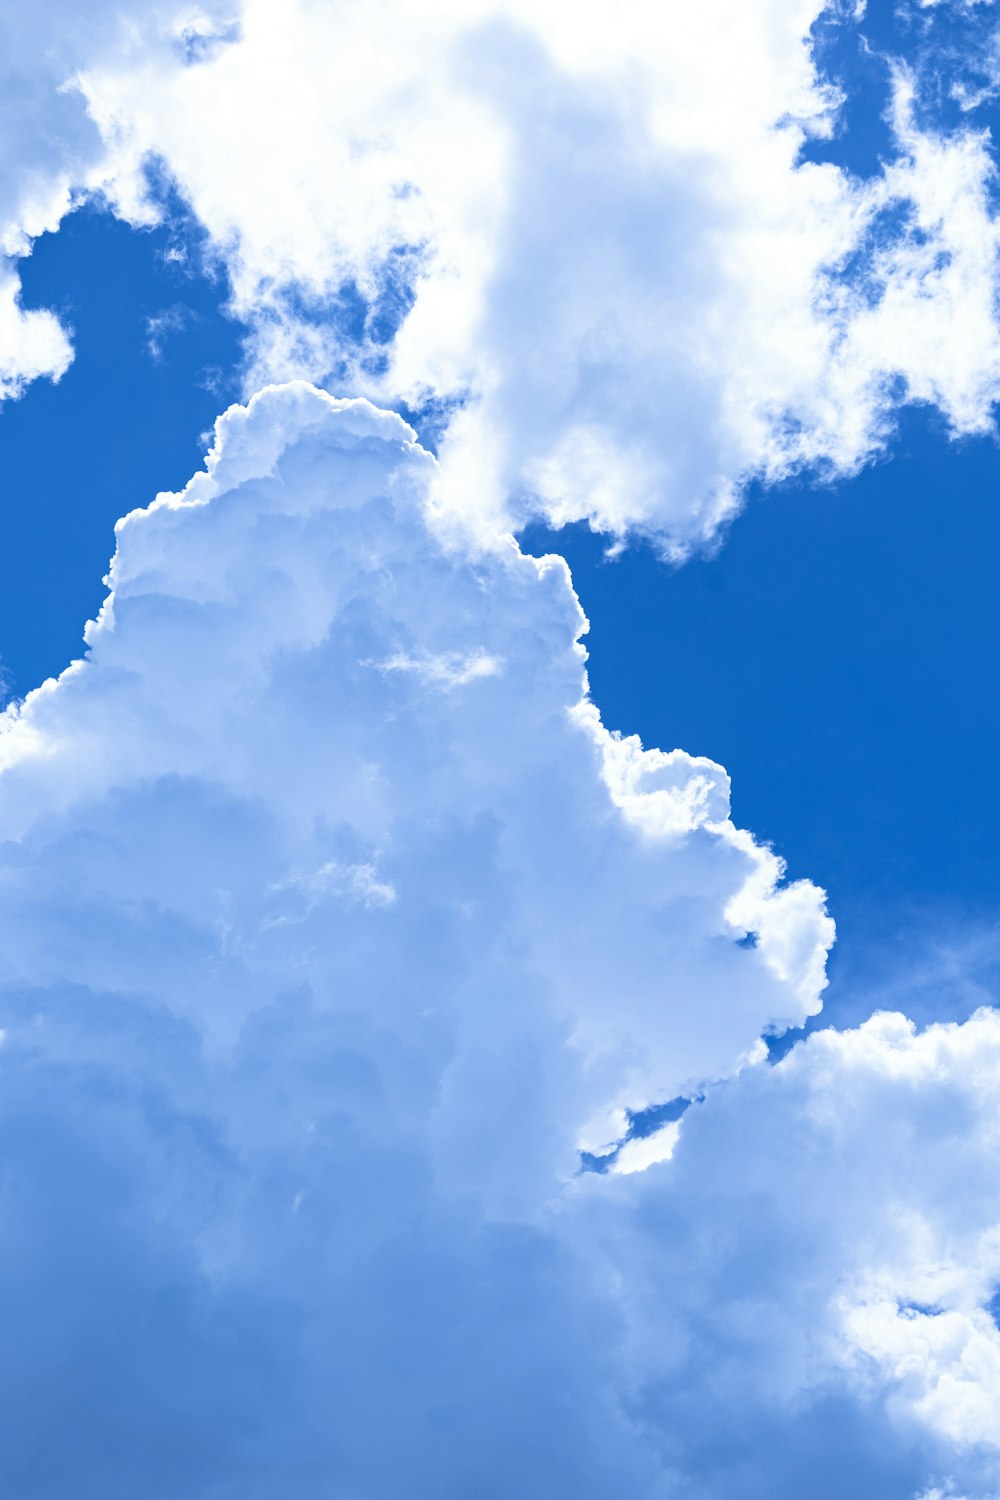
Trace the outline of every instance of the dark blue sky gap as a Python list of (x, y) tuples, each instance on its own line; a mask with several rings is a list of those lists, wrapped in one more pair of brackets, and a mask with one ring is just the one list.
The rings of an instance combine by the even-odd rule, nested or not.
[(891, 59), (902, 59), (919, 80), (914, 107), (917, 125), (928, 130), (988, 129), (996, 137), (1000, 116), (997, 99), (991, 95), (991, 63), (995, 34), (995, 14), (989, 5), (919, 7), (916, 0), (868, 0), (863, 15), (855, 19), (853, 3), (833, 0), (812, 28), (814, 54), (819, 72), (843, 97), (832, 138), (806, 140), (801, 155), (802, 161), (833, 162), (860, 178), (870, 178), (899, 153), (885, 116), (891, 104)]
[[(0, 405), (0, 659), (11, 691), (20, 696), (82, 652), (82, 624), (97, 611), (105, 592), (101, 580), (114, 547), (113, 520), (161, 490), (181, 486), (202, 461), (201, 435), (238, 392), (233, 374), (240, 360), (240, 328), (219, 313), (225, 289), (197, 272), (197, 246), (178, 237), (178, 227), (136, 231), (92, 207), (72, 214), (57, 233), (41, 237), (22, 267), (25, 306), (54, 307), (73, 330), (75, 360), (59, 384), (36, 381), (21, 400)], [(165, 315), (171, 320), (160, 335), (160, 357), (155, 359), (148, 349), (147, 319)], [(194, 265), (167, 258), (170, 250), (188, 253)]]
[(871, 177), (879, 171), (882, 162), (894, 155), (891, 133), (884, 117), (890, 98), (890, 71), (880, 48), (891, 41), (898, 41), (896, 20), (880, 6), (859, 23), (827, 10), (812, 29), (815, 60), (823, 76), (840, 90), (844, 98), (832, 139), (810, 138), (800, 154), (803, 161), (834, 162), (859, 177)]

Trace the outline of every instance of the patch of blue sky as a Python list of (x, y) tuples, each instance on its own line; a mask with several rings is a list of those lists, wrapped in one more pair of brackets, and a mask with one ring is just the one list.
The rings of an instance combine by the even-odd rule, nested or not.
[(939, 4), (930, 8), (897, 0), (869, 0), (863, 7), (848, 3), (829, 5), (812, 29), (815, 60), (822, 76), (836, 89), (841, 101), (834, 130), (829, 138), (809, 137), (803, 145), (802, 161), (831, 162), (862, 178), (874, 177), (899, 152), (890, 125), (894, 65), (903, 64), (917, 81), (913, 101), (914, 122), (923, 130), (989, 129), (995, 136), (1000, 120), (994, 79), (997, 48), (995, 15), (990, 5)]
[(913, 50), (912, 66), (920, 84), (914, 98), (914, 116), (920, 128), (952, 130), (966, 126), (989, 129), (995, 134), (1000, 117), (997, 107), (996, 71), (997, 47), (996, 14), (991, 4), (942, 4), (921, 11), (917, 42)]
[(113, 522), (126, 511), (147, 503), (156, 492), (182, 486), (201, 460), (204, 434), (220, 410), (239, 395), (242, 328), (224, 315), (225, 284), (204, 274), (200, 242), (174, 203), (163, 226), (135, 231), (94, 205), (76, 210), (55, 234), (42, 235), (22, 267), (25, 306), (55, 308), (72, 333), (75, 358), (59, 384), (36, 381), (22, 398), (0, 407), (0, 555), (5, 559), (0, 605), (0, 654), (8, 693), (20, 696), (82, 653), (82, 624), (98, 610), (105, 591), (101, 581), (114, 546)]
[(815, 61), (823, 77), (838, 90), (841, 99), (834, 131), (830, 137), (810, 136), (804, 143), (801, 155), (802, 161), (831, 162), (864, 179), (878, 174), (884, 161), (894, 154), (891, 131), (886, 118), (891, 96), (891, 73), (880, 44), (898, 45), (896, 6), (876, 6), (859, 18), (850, 6), (830, 6), (818, 19), (812, 31)]

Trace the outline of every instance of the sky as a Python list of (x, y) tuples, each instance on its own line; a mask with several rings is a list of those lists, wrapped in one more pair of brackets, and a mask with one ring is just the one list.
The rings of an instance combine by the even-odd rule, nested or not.
[(7, 73), (0, 99), (0, 520), (6, 564), (0, 600), (0, 1072), (3, 1485), (19, 1497), (490, 1497), (994, 1500), (1000, 1491), (1000, 1136), (997, 623), (1000, 206), (995, 185), (1000, 23), (993, 0), (582, 5), (393, 0), (377, 12), (345, 0), (100, 0), (84, 24), (71, 5), (0, 9)]

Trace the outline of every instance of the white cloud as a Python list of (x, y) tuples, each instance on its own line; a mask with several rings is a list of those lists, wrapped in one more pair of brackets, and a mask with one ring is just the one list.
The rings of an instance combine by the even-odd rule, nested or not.
[(191, 310), (183, 304), (176, 304), (162, 312), (148, 317), (146, 323), (147, 350), (153, 360), (158, 362), (162, 359), (165, 346), (170, 335), (182, 331), (191, 318)]
[[(620, 1414), (613, 1342), (595, 1326), (617, 1316), (603, 1294), (590, 1295), (579, 1251), (544, 1226), (578, 1169), (578, 1144), (592, 1121), (731, 1070), (764, 1024), (799, 1021), (819, 1003), (811, 955), (786, 976), (725, 912), (750, 881), (761, 922), (785, 922), (777, 861), (730, 825), (721, 785), (709, 803), (682, 790), (718, 769), (682, 756), (665, 758), (686, 819), (665, 822), (657, 810), (663, 758), (630, 746), (630, 816), (615, 805), (611, 767), (623, 751), (592, 715), (575, 712), (585, 688), (580, 612), (562, 559), (525, 558), (508, 536), (469, 554), (444, 547), (426, 505), (436, 466), (397, 416), (297, 385), (269, 390), (223, 417), (205, 473), (119, 523), (110, 599), (89, 634), (89, 655), (4, 717), (0, 785), (3, 1049), (4, 1223), (23, 1226), (0, 1248), (1, 1282), (37, 1311), (43, 1284), (56, 1289), (30, 1358), (8, 1312), (6, 1349), (22, 1371), (6, 1474), (58, 1489), (61, 1463), (102, 1492), (208, 1494), (219, 1475), (246, 1494), (309, 1493), (332, 1478), (358, 1495), (461, 1493), (495, 1473), (503, 1493), (548, 1494), (554, 1472), (595, 1496), (629, 1479), (644, 1494), (658, 1466)], [(395, 653), (420, 663), (504, 660), (504, 669), (442, 684), (435, 672), (372, 670)], [(833, 936), (818, 890), (799, 885), (801, 940), (822, 955)], [(87, 1349), (87, 1417), (66, 1411), (55, 1363), (79, 1392), (75, 1347)], [(208, 1449), (190, 1439), (189, 1421), (213, 1434)]]
[(997, 1412), (1000, 1333), (988, 1309), (1000, 1283), (1000, 1218), (992, 1185), (997, 1171), (1000, 1015), (983, 1010), (963, 1025), (934, 1025), (919, 1033), (903, 1016), (881, 1013), (854, 1032), (820, 1031), (773, 1067), (752, 1067), (687, 1111), (666, 1162), (623, 1178), (589, 1177), (578, 1183), (581, 1240), (604, 1245), (606, 1276), (618, 1276), (630, 1320), (631, 1356), (651, 1388), (641, 1407), (646, 1419), (674, 1426), (669, 1442), (682, 1476), (699, 1476), (691, 1491), (709, 1495), (799, 1495), (808, 1473), (826, 1473), (833, 1492), (912, 1494), (950, 1476), (963, 1494), (994, 1495), (1000, 1470)]
[[(985, 1309), (1000, 1278), (1000, 1226), (995, 1203), (1000, 1021), (994, 1012), (918, 1034), (901, 1017), (881, 1016), (854, 1033), (820, 1032), (770, 1068), (753, 1043), (763, 1025), (800, 1021), (816, 1004), (831, 927), (813, 886), (778, 887), (778, 861), (731, 826), (720, 768), (607, 735), (583, 693), (582, 618), (561, 559), (528, 559), (503, 535), (464, 552), (441, 537), (429, 499), (436, 467), (397, 416), (299, 386), (271, 389), (222, 418), (206, 472), (120, 523), (110, 600), (90, 634), (90, 655), (5, 716), (0, 781), (0, 954), (3, 1376), (12, 1431), (0, 1468), (16, 1492), (89, 1494), (309, 1496), (332, 1484), (355, 1495), (573, 1494), (798, 1499), (809, 1474), (829, 1473), (846, 1489), (913, 1496), (950, 1476), (970, 1500), (996, 1491), (989, 1422), (1000, 1339)], [(668, 1098), (709, 1084), (682, 1120), (624, 1146), (614, 1173), (577, 1176), (577, 1147), (623, 1133), (624, 1111)], [(432, 672), (372, 670), (396, 652), (417, 663), (503, 658), (504, 670), (445, 685)], [(749, 912), (762, 934), (755, 947), (741, 944)]]
[(609, 1167), (611, 1173), (619, 1175), (642, 1171), (660, 1162), (670, 1160), (676, 1148), (681, 1128), (681, 1121), (672, 1121), (647, 1135), (627, 1140), (616, 1153), (613, 1161)]
[(396, 652), (373, 665), (383, 672), (409, 672), (415, 674), (424, 681), (448, 688), (463, 686), (480, 678), (494, 676), (503, 670), (502, 660), (481, 650), (475, 650), (470, 652), (415, 656), (402, 652)]
[(58, 380), (69, 366), (72, 350), (66, 333), (55, 316), (47, 310), (24, 310), (20, 303), (20, 285), (16, 273), (8, 269), (5, 274), (0, 269), (0, 400), (21, 394), (26, 384), (40, 376)]
[(234, 308), (253, 328), (250, 383), (300, 374), (387, 401), (444, 403), (446, 414), (437, 502), (463, 517), (516, 518), (538, 508), (557, 521), (587, 516), (602, 528), (650, 530), (677, 553), (714, 536), (752, 476), (773, 481), (802, 466), (849, 473), (883, 444), (899, 399), (935, 402), (958, 433), (985, 429), (997, 384), (996, 227), (989, 197), (993, 158), (983, 137), (918, 129), (906, 99), (914, 85), (900, 64), (894, 157), (871, 183), (858, 183), (833, 166), (797, 163), (805, 134), (829, 131), (839, 101), (815, 71), (808, 32), (822, 9), (817, 0), (705, 8), (485, 0), (477, 6), (395, 0), (387, 6), (246, 0), (239, 39), (195, 69), (97, 57), (82, 77), (89, 108), (112, 152), (109, 166), (124, 212), (140, 212), (143, 162), (151, 152), (172, 172), (232, 276)]
[[(207, 779), (281, 820), (284, 855), (265, 884), (303, 890), (302, 870), (375, 870), (405, 911), (416, 895), (403, 870), (457, 821), (509, 884), (510, 936), (586, 1064), (587, 1084), (566, 1144), (592, 1115), (726, 1074), (764, 1026), (798, 1024), (817, 1008), (832, 928), (814, 886), (780, 886), (781, 862), (728, 821), (728, 784), (719, 767), (675, 752), (669, 757), (608, 735), (583, 695), (583, 658), (573, 639), (584, 624), (561, 559), (527, 559), (503, 536), (469, 560), (442, 550), (423, 515), (436, 468), (399, 419), (363, 403), (338, 403), (303, 385), (270, 390), (221, 419), (218, 450), (187, 489), (119, 522), (112, 595), (88, 636), (90, 656), (8, 714), (0, 744), (5, 783), (0, 829), (23, 844), (33, 829), (167, 775)], [(177, 892), (184, 909), (237, 931), (240, 923), (225, 882), (199, 854), (200, 877)], [(7, 951), (7, 977), (53, 963), (34, 948), (30, 925)], [(471, 940), (489, 905), (454, 893)], [(192, 973), (174, 998), (187, 1011), (200, 1009), (204, 979)], [(276, 984), (287, 959), (263, 946), (257, 958)], [(642, 974), (621, 984), (629, 953), (637, 956)], [(761, 934), (755, 951), (737, 946), (748, 929)], [(265, 885), (243, 894), (256, 914)]]
[[(555, 521), (586, 517), (608, 530), (645, 529), (676, 555), (710, 540), (738, 506), (748, 479), (776, 480), (800, 468), (849, 474), (884, 444), (900, 400), (935, 403), (957, 434), (988, 429), (1000, 366), (992, 143), (976, 131), (934, 130), (933, 69), (921, 96), (929, 12), (910, 61), (898, 60), (891, 159), (870, 183), (798, 158), (805, 138), (831, 130), (840, 99), (815, 71), (809, 30), (823, 10), (818, 0), (694, 7), (481, 0), (480, 5), (247, 0), (203, 15), (176, 3), (107, 7), (81, 27), (63, 8), (7, 21), (20, 81), (7, 154), (0, 162), (0, 232), (9, 255), (19, 255), (83, 193), (103, 192), (133, 221), (158, 214), (144, 175), (151, 158), (177, 182), (232, 280), (232, 308), (251, 327), (248, 391), (261, 381), (302, 375), (388, 403), (431, 404), (443, 429), (436, 501), (464, 525), (542, 512)], [(51, 320), (34, 328), (22, 379), (63, 369), (69, 350)], [(18, 362), (4, 388), (19, 390)]]

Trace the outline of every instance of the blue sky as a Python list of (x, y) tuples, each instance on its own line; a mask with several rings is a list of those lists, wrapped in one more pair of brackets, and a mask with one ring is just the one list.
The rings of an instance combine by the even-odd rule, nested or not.
[(1000, 1083), (997, 637), (1000, 202), (995, 189), (1000, 30), (993, 0), (821, 5), (820, 0), (719, 0), (715, 7), (387, 0), (387, 16), (325, 0), (211, 0), (197, 16), (173, 0), (99, 0), (85, 26), (61, 3), (39, 18), (0, 3), (9, 76), (0, 96), (0, 524), (6, 568), (0, 599), (0, 1242), (2, 1486), (21, 1499), (316, 1500), (499, 1499), (800, 1500), (803, 1493), (891, 1500), (995, 1500), (1000, 1484), (1000, 1229), (995, 1200)]
[[(171, 250), (196, 257), (197, 246), (188, 247), (185, 226), (133, 230), (106, 212), (86, 206), (68, 219), (57, 234), (41, 236), (24, 271), (25, 305), (56, 308), (74, 331), (76, 358), (58, 386), (41, 381), (2, 411), (5, 466), (2, 549), (9, 560), (2, 604), (2, 658), (14, 692), (22, 695), (80, 654), (83, 622), (97, 613), (104, 591), (101, 581), (113, 548), (113, 521), (157, 491), (181, 486), (205, 450), (201, 439), (221, 407), (236, 394), (233, 372), (239, 357), (239, 330), (219, 313), (224, 291), (188, 261), (168, 258)], [(167, 318), (155, 356), (150, 347), (150, 319)], [(14, 503), (28, 485), (36, 498), (31, 506)]]

